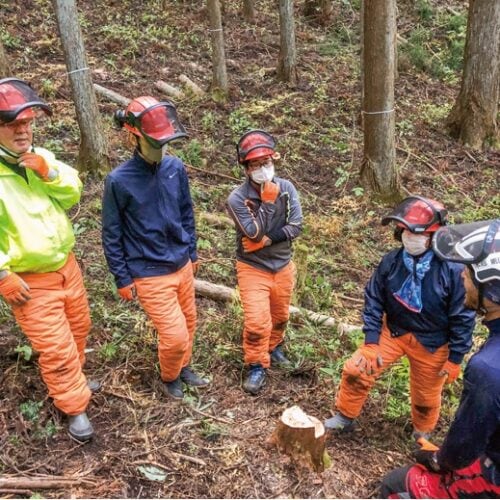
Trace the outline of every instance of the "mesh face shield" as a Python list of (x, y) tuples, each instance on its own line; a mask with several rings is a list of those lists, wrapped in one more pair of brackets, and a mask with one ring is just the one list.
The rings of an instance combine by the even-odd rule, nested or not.
[(243, 135), (238, 142), (236, 147), (238, 160), (242, 164), (254, 159), (260, 158), (266, 156), (271, 156), (275, 153), (276, 143), (275, 139), (267, 132), (260, 130), (251, 130)]
[(24, 119), (33, 118), (42, 112), (50, 116), (52, 112), (49, 106), (44, 101), (43, 102), (27, 82), (14, 78), (0, 79), (0, 122), (7, 124), (19, 119)]

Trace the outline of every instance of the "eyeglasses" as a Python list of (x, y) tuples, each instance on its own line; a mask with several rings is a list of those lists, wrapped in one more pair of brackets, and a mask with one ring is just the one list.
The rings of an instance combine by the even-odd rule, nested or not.
[(272, 158), (268, 157), (267, 158), (263, 158), (254, 160), (250, 160), (248, 163), (248, 169), (251, 170), (255, 170), (264, 167), (272, 166), (273, 164)]

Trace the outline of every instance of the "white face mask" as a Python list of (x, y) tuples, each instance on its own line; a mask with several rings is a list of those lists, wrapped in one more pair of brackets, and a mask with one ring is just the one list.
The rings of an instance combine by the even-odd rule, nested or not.
[(275, 173), (273, 164), (266, 164), (260, 168), (251, 172), (250, 176), (253, 181), (258, 184), (262, 184), (266, 182), (271, 181), (274, 177)]
[(415, 234), (405, 229), (402, 234), (402, 242), (405, 249), (410, 255), (417, 256), (423, 254), (429, 248), (430, 236), (422, 234)]

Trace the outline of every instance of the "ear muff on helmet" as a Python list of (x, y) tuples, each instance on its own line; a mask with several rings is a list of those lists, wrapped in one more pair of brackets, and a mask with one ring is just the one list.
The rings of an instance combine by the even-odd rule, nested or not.
[(240, 138), (236, 147), (238, 162), (241, 164), (245, 164), (249, 161), (268, 156), (273, 157), (275, 154), (276, 142), (273, 136), (262, 130), (255, 129), (247, 132)]
[(382, 219), (382, 225), (386, 225), (393, 221), (400, 227), (414, 233), (434, 232), (447, 223), (447, 212), (443, 204), (437, 201), (418, 196), (409, 196), (393, 209), (393, 211)]
[(154, 98), (149, 96), (142, 96), (131, 101), (125, 110), (119, 110), (115, 112), (114, 117), (116, 123), (138, 137), (142, 137), (154, 148), (159, 149), (168, 142), (178, 139), (187, 137), (187, 133), (178, 118), (175, 106), (169, 101), (158, 101)]
[(0, 122), (5, 123), (10, 123), (16, 120), (21, 119), (34, 118), (37, 109), (42, 111), (46, 114), (50, 116), (52, 112), (49, 106), (41, 99), (27, 82), (16, 78), (5, 78), (0, 81)]

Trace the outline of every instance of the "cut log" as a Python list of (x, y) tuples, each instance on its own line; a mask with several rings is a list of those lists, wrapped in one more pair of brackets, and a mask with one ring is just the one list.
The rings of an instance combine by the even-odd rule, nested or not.
[(277, 445), (278, 449), (291, 457), (292, 461), (299, 465), (311, 468), (317, 472), (323, 472), (330, 464), (330, 458), (325, 449), (325, 441), (326, 433), (323, 425), (317, 418), (307, 415), (299, 406), (292, 406), (284, 411), (279, 421), (276, 429), (271, 439), (272, 442)]
[(199, 96), (203, 96), (206, 92), (194, 82), (190, 79), (190, 78), (183, 74), (179, 75), (179, 80), (185, 84), (193, 94)]
[(95, 91), (106, 98), (111, 101), (119, 104), (123, 106), (128, 106), (130, 99), (114, 91), (101, 86), (97, 84), (93, 84)]
[(183, 97), (183, 93), (178, 89), (161, 80), (157, 80), (154, 85), (161, 92), (172, 97), (179, 99)]
[(54, 489), (65, 488), (76, 485), (81, 484), (95, 485), (95, 482), (86, 478), (57, 476), (23, 477), (10, 477), (3, 475), (0, 478), (0, 489), (20, 489), (27, 490)]

